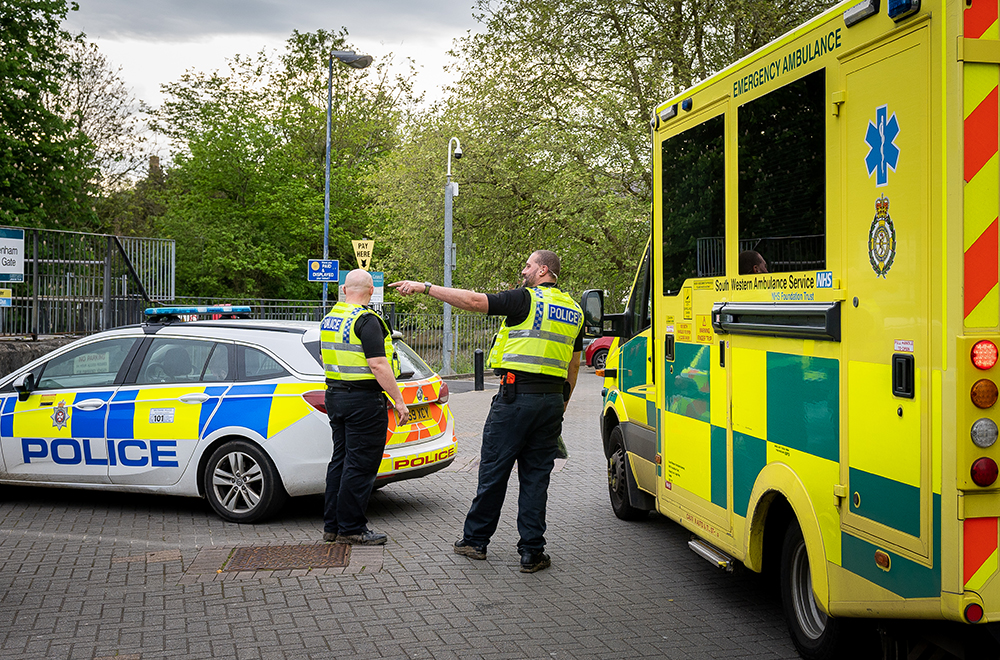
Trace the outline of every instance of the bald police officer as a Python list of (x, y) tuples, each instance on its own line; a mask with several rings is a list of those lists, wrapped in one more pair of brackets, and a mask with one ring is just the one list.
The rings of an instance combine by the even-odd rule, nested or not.
[(398, 425), (407, 424), (409, 413), (395, 378), (391, 333), (384, 320), (376, 313), (366, 308), (374, 291), (372, 277), (367, 271), (356, 269), (348, 273), (341, 291), (343, 301), (336, 304), (321, 322), (321, 347), (327, 386), (325, 401), (333, 437), (333, 456), (328, 466), (323, 541), (368, 545), (383, 545), (387, 539), (387, 535), (368, 529), (365, 514), (385, 446), (388, 426), (386, 395), (391, 398)]

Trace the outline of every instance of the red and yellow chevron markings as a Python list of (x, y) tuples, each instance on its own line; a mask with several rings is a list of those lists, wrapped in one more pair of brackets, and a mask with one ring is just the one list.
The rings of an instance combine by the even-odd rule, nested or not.
[(998, 518), (969, 518), (964, 521), (964, 564), (963, 583), (966, 590), (979, 591), (985, 583), (998, 569)]
[[(966, 327), (995, 327), (1000, 319), (1000, 288), (998, 284), (998, 229), (1000, 214), (1000, 159), (998, 152), (998, 89), (1000, 85), (1000, 69), (996, 64), (965, 63), (964, 68), (964, 202), (964, 315)], [(1000, 27), (998, 23), (998, 2), (977, 1), (964, 11), (964, 38), (1000, 40)]]

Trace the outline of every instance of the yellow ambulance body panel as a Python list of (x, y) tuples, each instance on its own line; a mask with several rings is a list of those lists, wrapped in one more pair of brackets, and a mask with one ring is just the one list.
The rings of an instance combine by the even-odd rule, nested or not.
[(833, 617), (933, 618), (975, 623), (1000, 622), (1000, 483), (996, 478), (998, 405), (972, 403), (973, 384), (995, 392), (1000, 372), (988, 359), (1000, 343), (998, 93), (1000, 85), (1000, 25), (997, 0), (905, 2), (844, 2), (656, 108), (652, 121), (653, 185), (652, 233), (626, 310), (614, 322), (620, 345), (607, 361), (603, 426), (614, 509), (622, 518), (652, 508), (682, 524), (715, 549), (759, 571), (793, 520), (802, 531), (816, 606)]

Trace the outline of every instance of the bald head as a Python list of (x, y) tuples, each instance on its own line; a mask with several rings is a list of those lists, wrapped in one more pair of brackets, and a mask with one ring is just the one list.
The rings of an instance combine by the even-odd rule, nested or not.
[(345, 302), (364, 305), (368, 304), (374, 291), (372, 276), (367, 271), (360, 269), (355, 269), (349, 272), (342, 287), (343, 298)]

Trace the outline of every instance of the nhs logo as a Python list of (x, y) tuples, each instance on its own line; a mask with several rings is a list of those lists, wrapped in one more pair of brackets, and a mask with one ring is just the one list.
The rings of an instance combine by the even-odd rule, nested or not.
[(581, 317), (581, 313), (575, 310), (555, 305), (550, 305), (548, 311), (548, 320), (574, 325), (579, 324)]
[(817, 272), (816, 277), (816, 288), (833, 288), (833, 280), (832, 271), (823, 271), (821, 272)]

